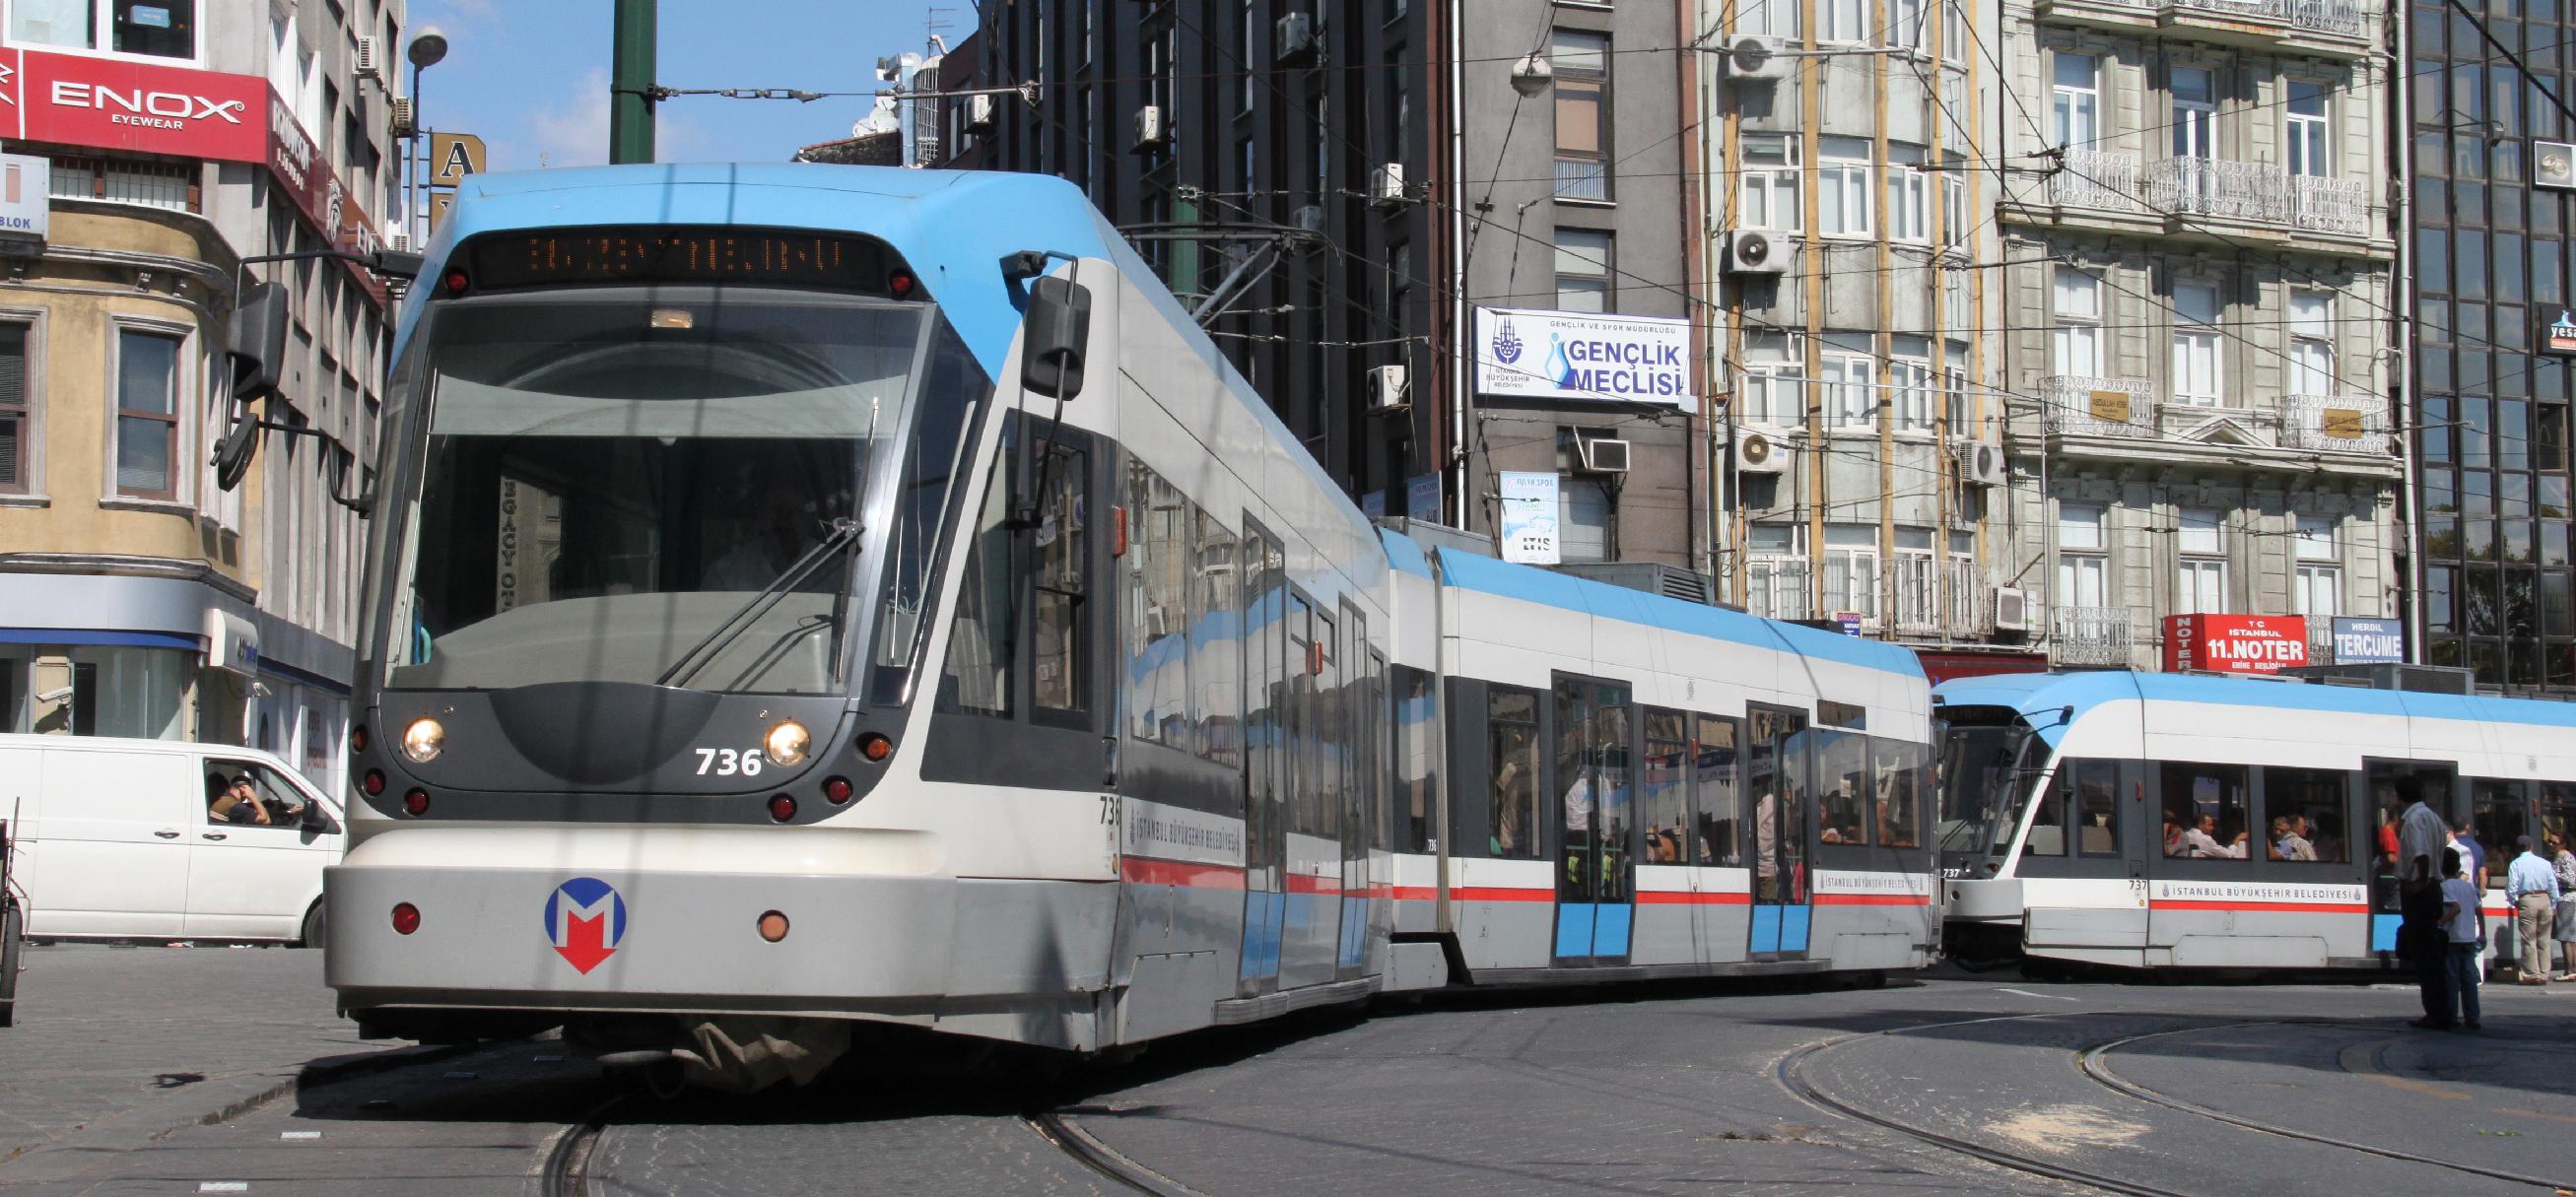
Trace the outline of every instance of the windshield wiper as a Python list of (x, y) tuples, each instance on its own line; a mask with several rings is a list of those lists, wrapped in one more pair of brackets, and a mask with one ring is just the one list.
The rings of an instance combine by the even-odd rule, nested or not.
[(830, 531), (770, 583), (735, 610), (708, 635), (685, 652), (658, 676), (655, 684), (668, 686), (691, 677), (710, 663), (733, 641), (825, 563), (856, 544), (863, 529), (859, 521), (849, 518), (833, 519)]

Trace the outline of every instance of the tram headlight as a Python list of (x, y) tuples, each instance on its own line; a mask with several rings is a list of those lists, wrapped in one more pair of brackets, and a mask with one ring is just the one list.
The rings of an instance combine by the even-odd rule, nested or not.
[(444, 727), (434, 718), (423, 717), (415, 720), (407, 726), (403, 734), (402, 747), (405, 757), (416, 763), (427, 763), (440, 755), (444, 745)]
[(807, 728), (793, 718), (779, 722), (769, 730), (763, 743), (768, 761), (777, 764), (791, 766), (799, 764), (806, 758), (811, 746), (811, 738)]

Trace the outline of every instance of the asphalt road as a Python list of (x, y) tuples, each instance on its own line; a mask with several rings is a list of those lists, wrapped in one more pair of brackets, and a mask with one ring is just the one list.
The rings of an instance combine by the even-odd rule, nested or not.
[[(0, 1191), (64, 1192), (767, 1194), (803, 1192), (1121, 1194), (1149, 1191), (1227, 1196), (1271, 1194), (1801, 1193), (1865, 1185), (1929, 1193), (2349, 1194), (2432, 1190), (2456, 1197), (2576, 1182), (2576, 1040), (2566, 1034), (2576, 987), (2489, 989), (2485, 1033), (2424, 1033), (2403, 1027), (2414, 998), (2397, 986), (2047, 985), (1955, 973), (1868, 990), (1657, 988), (1579, 993), (1488, 993), (1187, 1038), (1124, 1064), (1042, 1079), (1013, 1071), (952, 1081), (850, 1067), (810, 1089), (660, 1101), (603, 1079), (593, 1064), (543, 1039), (433, 1056), (356, 1043), (314, 983), (310, 953), (50, 949), (61, 993), (87, 991), (151, 1009), (240, 985), (296, 1032), (204, 1041), (189, 1016), (164, 1016), (134, 1046), (269, 1087), (196, 1108), (159, 1086), (149, 1058), (85, 1072), (81, 1054), (119, 1056), (114, 1037), (31, 1000), (17, 1029), (0, 1033), (0, 1124), (34, 1145), (0, 1167)], [(107, 1110), (113, 1136), (53, 1116), (55, 1096)], [(294, 1085), (296, 1064), (332, 1061)]]

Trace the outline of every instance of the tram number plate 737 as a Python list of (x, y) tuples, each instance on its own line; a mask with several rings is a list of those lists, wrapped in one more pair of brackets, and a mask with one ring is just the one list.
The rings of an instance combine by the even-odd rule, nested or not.
[(695, 750), (699, 758), (696, 774), (702, 776), (757, 776), (763, 771), (764, 759), (760, 749), (744, 750), (702, 747)]

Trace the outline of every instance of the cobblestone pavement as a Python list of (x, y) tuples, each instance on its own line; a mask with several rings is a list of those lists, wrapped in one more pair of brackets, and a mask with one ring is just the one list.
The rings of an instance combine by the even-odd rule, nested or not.
[(395, 1046), (358, 1040), (355, 1026), (335, 1015), (330, 992), (321, 984), (322, 953), (278, 948), (52, 946), (30, 946), (19, 983), (16, 1027), (0, 1031), (0, 1159), (11, 1159), (98, 1132), (133, 1131), (149, 1134), (279, 1089), (309, 1062)]

